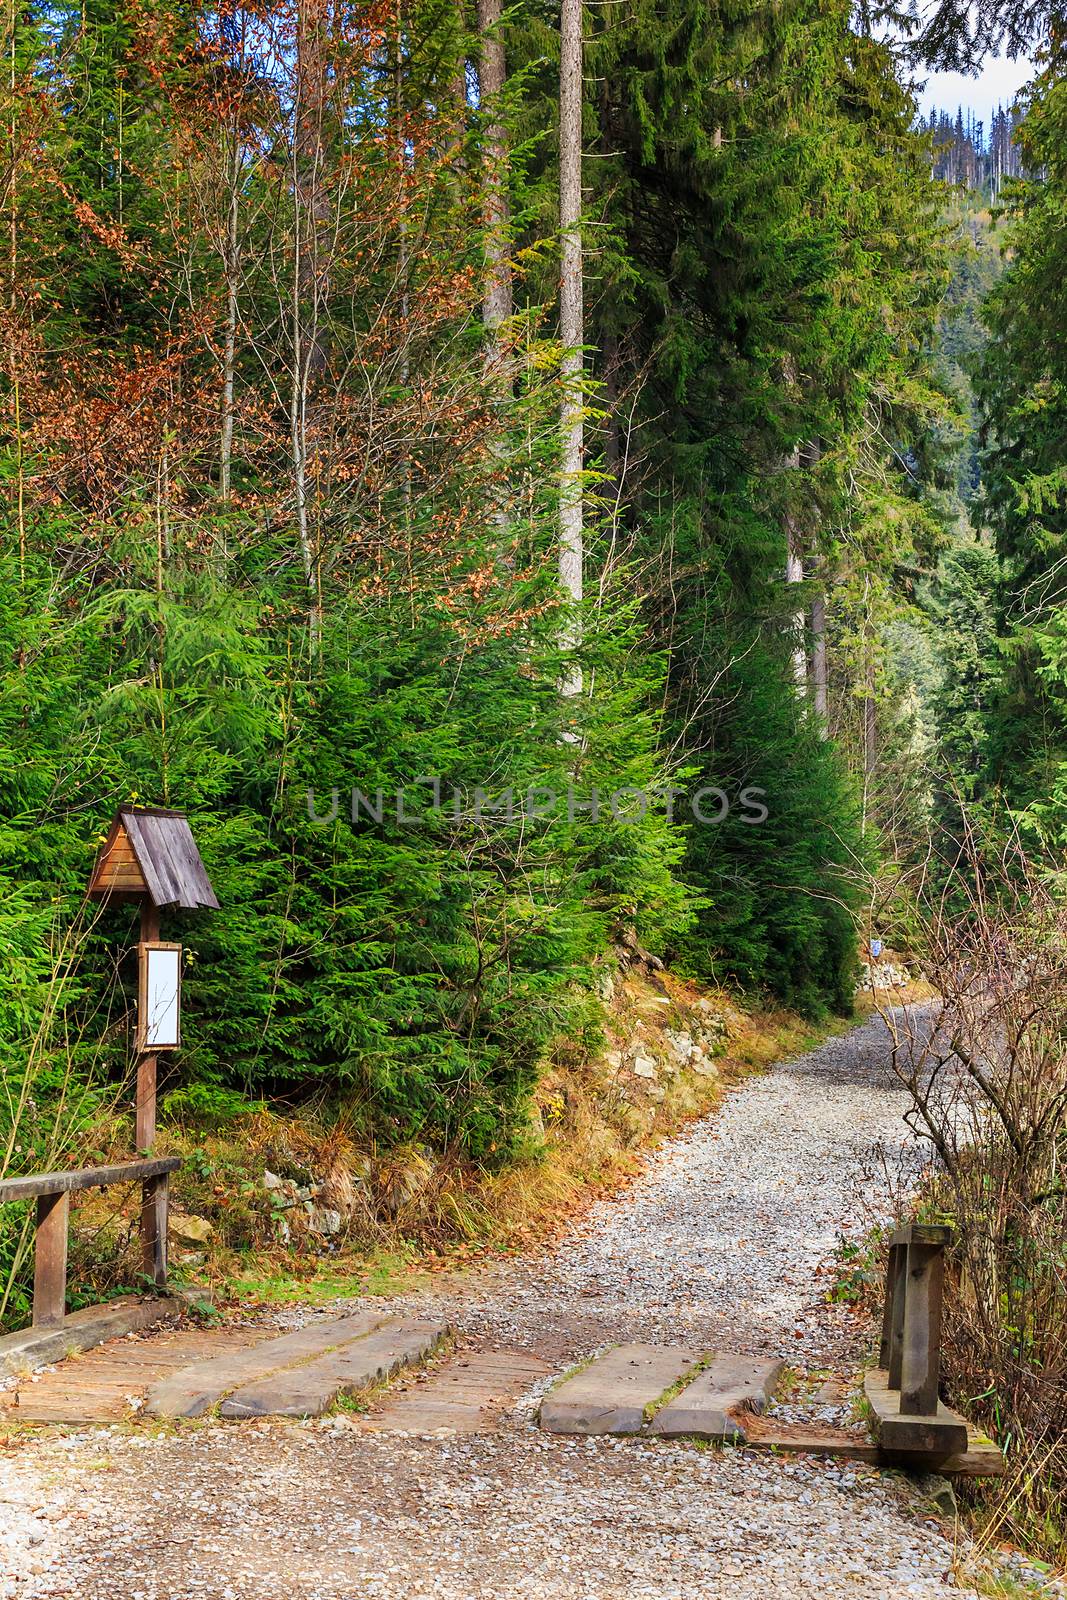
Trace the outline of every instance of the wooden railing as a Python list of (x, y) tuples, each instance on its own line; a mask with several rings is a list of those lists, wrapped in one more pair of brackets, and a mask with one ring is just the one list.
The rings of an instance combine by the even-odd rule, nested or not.
[(170, 1173), (181, 1165), (180, 1157), (161, 1157), (93, 1168), (0, 1179), (0, 1203), (36, 1198), (35, 1255), (33, 1321), (35, 1327), (56, 1326), (65, 1316), (66, 1279), (70, 1193), (139, 1180), (142, 1186), (141, 1231), (145, 1275), (159, 1288), (167, 1285), (167, 1234)]
[(890, 1241), (879, 1363), (888, 1373), (889, 1388), (900, 1392), (900, 1412), (916, 1416), (936, 1416), (938, 1408), (945, 1247), (954, 1236), (949, 1226), (913, 1224), (894, 1233)]

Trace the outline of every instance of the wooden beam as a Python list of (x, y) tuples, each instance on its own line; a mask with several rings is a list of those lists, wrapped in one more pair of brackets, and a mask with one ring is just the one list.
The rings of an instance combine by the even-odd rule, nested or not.
[(937, 1460), (959, 1455), (968, 1448), (968, 1428), (964, 1418), (939, 1401), (933, 1414), (906, 1413), (900, 1405), (901, 1396), (888, 1384), (886, 1372), (875, 1369), (865, 1374), (864, 1383), (865, 1394), (875, 1414), (877, 1441), (884, 1451), (907, 1457), (922, 1458), (930, 1465)]
[(938, 1244), (943, 1246), (951, 1243), (954, 1236), (954, 1229), (948, 1225), (924, 1224), (914, 1223), (895, 1231), (890, 1240), (890, 1244)]
[(165, 1171), (144, 1180), (142, 1187), (141, 1227), (144, 1271), (157, 1287), (165, 1286), (167, 1279), (167, 1248), (169, 1173)]
[(72, 1352), (88, 1349), (106, 1341), (149, 1326), (167, 1317), (176, 1316), (188, 1307), (186, 1301), (178, 1297), (153, 1298), (146, 1299), (130, 1297), (104, 1305), (91, 1306), (68, 1314), (63, 1322), (49, 1327), (31, 1327), (0, 1337), (0, 1376), (13, 1376), (33, 1367), (65, 1359)]
[(137, 1150), (142, 1153), (149, 1151), (154, 1143), (156, 1133), (158, 1057), (153, 1054), (142, 1056), (138, 1061), (137, 1070), (135, 1112), (135, 1142)]
[(37, 1202), (35, 1246), (35, 1265), (32, 1320), (35, 1327), (47, 1327), (61, 1322), (65, 1314), (65, 1304), (69, 1208), (69, 1193), (39, 1195)]
[(38, 1197), (52, 1196), (125, 1182), (142, 1180), (159, 1173), (176, 1171), (181, 1165), (181, 1157), (172, 1156), (155, 1158), (92, 1168), (25, 1176), (0, 1180), (0, 1203)]
[(922, 1243), (912, 1240), (907, 1247), (906, 1292), (900, 1376), (900, 1411), (915, 1416), (932, 1416), (937, 1414), (940, 1373), (940, 1356), (944, 1259), (942, 1243)]
[(900, 1252), (898, 1259), (898, 1269), (894, 1277), (889, 1319), (888, 1373), (890, 1387), (900, 1389), (907, 1282), (907, 1245), (898, 1243), (893, 1246)]
[[(135, 1146), (143, 1154), (152, 1148), (156, 1134), (157, 1080), (157, 1058), (155, 1054), (147, 1054), (138, 1058), (135, 1109)], [(140, 944), (158, 942), (160, 933), (160, 919), (158, 907), (146, 896), (141, 905), (140, 930)], [(141, 990), (143, 966), (139, 975), (137, 1035), (142, 1036), (145, 1025), (144, 1009), (147, 1001)]]
[(885, 1369), (889, 1369), (891, 1362), (894, 1302), (898, 1277), (903, 1265), (905, 1247), (897, 1244), (891, 1244), (888, 1251), (886, 1284), (880, 1344), (879, 1366)]

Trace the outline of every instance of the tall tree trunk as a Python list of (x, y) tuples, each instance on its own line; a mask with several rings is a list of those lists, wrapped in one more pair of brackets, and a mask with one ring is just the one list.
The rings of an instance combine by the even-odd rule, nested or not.
[(862, 705), (862, 739), (863, 779), (861, 825), (864, 835), (867, 829), (873, 780), (877, 762), (877, 732), (876, 701), (877, 685), (875, 648), (876, 638), (873, 623), (870, 590), (870, 578), (866, 575), (864, 586), (863, 655), (862, 667), (864, 690)]
[(238, 222), (239, 210), (238, 187), (240, 180), (240, 145), (235, 132), (231, 164), (227, 162), (228, 206), (224, 269), (226, 288), (226, 310), (223, 361), (223, 383), (220, 440), (219, 481), (220, 498), (225, 502), (230, 499), (232, 448), (234, 421), (234, 390), (238, 301)]
[(828, 672), (826, 626), (826, 603), (824, 594), (817, 594), (812, 601), (811, 612), (812, 648), (812, 684), (814, 708), (819, 719), (819, 732), (821, 737), (828, 737)]
[[(803, 604), (799, 602), (794, 610), (791, 625), (793, 641), (791, 654), (793, 674), (799, 694), (804, 695), (807, 689), (807, 659), (805, 643), (806, 619)], [(801, 585), (804, 580), (804, 573), (801, 532), (794, 512), (790, 508), (785, 515), (786, 551), (786, 585)], [(791, 453), (788, 463), (788, 469), (795, 472), (800, 468), (801, 454), (799, 446)]]
[[(482, 132), (481, 161), (481, 190), (485, 272), (482, 302), (485, 368), (494, 399), (496, 426), (490, 453), (497, 466), (496, 481), (490, 486), (492, 520), (501, 539), (505, 538), (509, 522), (506, 483), (507, 447), (504, 432), (507, 405), (514, 393), (513, 365), (502, 330), (513, 312), (513, 289), (510, 263), (507, 132), (501, 120), (501, 102), (506, 80), (505, 47), (501, 29), (502, 0), (477, 0), (477, 22), (479, 33), (479, 104), (487, 119)], [(511, 561), (508, 552), (500, 552), (506, 566)]]
[(317, 648), (321, 629), (320, 569), (309, 508), (309, 432), (314, 402), (311, 393), (314, 379), (326, 364), (320, 340), (321, 282), (320, 238), (326, 222), (326, 203), (322, 186), (324, 151), (323, 136), (326, 90), (325, 0), (301, 0), (298, 10), (296, 48), (296, 105), (294, 111), (293, 162), (294, 228), (292, 330), (293, 341), (290, 407), (290, 440), (297, 536), (309, 599), (309, 628), (313, 651)]
[[(559, 568), (562, 585), (574, 609), (562, 641), (565, 649), (574, 649), (580, 641), (578, 608), (582, 599), (584, 546), (583, 503), (583, 258), (580, 225), (582, 199), (582, 0), (562, 0), (560, 83), (560, 218), (561, 240), (560, 326), (562, 352), (560, 538)], [(570, 671), (563, 692), (573, 694), (581, 691), (580, 669)]]
[(18, 249), (18, 209), (17, 205), (19, 154), (17, 139), (17, 110), (16, 101), (19, 13), (14, 0), (9, 0), (8, 15), (10, 58), (9, 83), (10, 109), (9, 132), (9, 342), (8, 362), (14, 412), (16, 467), (16, 523), (18, 540), (20, 584), (25, 585), (26, 560), (25, 477), (24, 446), (21, 409), (20, 363), (16, 330), (17, 316)]
[(508, 148), (505, 128), (500, 120), (500, 104), (506, 80), (505, 48), (501, 30), (502, 0), (478, 0), (477, 17), (480, 38), (479, 81), (480, 105), (487, 110), (488, 120), (483, 133), (482, 200), (486, 273), (483, 301), (483, 320), (489, 339), (489, 355), (499, 366), (502, 354), (498, 334), (502, 325), (513, 313), (513, 296), (508, 244), (509, 209), (507, 185)]

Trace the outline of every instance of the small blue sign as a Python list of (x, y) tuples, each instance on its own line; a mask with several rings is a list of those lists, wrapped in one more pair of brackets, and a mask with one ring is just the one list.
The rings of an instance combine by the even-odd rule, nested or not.
[(872, 939), (870, 942), (870, 950), (872, 958), (877, 959), (880, 957), (883, 947), (883, 943), (881, 939)]

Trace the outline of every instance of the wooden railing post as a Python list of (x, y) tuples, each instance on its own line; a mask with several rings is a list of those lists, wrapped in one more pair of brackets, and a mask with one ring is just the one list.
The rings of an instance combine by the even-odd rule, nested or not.
[(938, 1403), (944, 1262), (944, 1243), (912, 1240), (907, 1247), (907, 1280), (900, 1385), (901, 1394), (900, 1407), (902, 1413), (918, 1415), (936, 1415)]
[(895, 1356), (899, 1367), (899, 1352), (902, 1340), (904, 1284), (901, 1280), (907, 1248), (897, 1243), (890, 1243), (888, 1254), (885, 1295), (880, 1346), (879, 1365), (892, 1374)]
[(32, 1319), (34, 1326), (47, 1326), (61, 1322), (65, 1314), (69, 1205), (69, 1192), (37, 1197), (36, 1208), (35, 1262)]
[[(156, 1135), (157, 1079), (157, 1057), (154, 1053), (142, 1054), (138, 1057), (136, 1075), (135, 1125), (135, 1142), (137, 1150), (143, 1154), (148, 1152), (154, 1143)], [(140, 944), (158, 942), (160, 925), (159, 910), (147, 897), (142, 900), (140, 924)], [(139, 1008), (144, 1005), (139, 996)]]
[(891, 1316), (889, 1362), (888, 1369), (890, 1387), (900, 1388), (907, 1286), (907, 1245), (899, 1246), (898, 1267), (894, 1282), (891, 1304)]
[(163, 1172), (143, 1180), (141, 1223), (144, 1273), (159, 1287), (165, 1286), (167, 1279), (167, 1244), (169, 1181), (169, 1172)]
[(888, 1390), (899, 1391), (899, 1409), (901, 1416), (934, 1417), (938, 1415), (945, 1247), (953, 1233), (948, 1226), (914, 1224), (895, 1233), (890, 1243), (880, 1349), (880, 1365), (886, 1370)]

